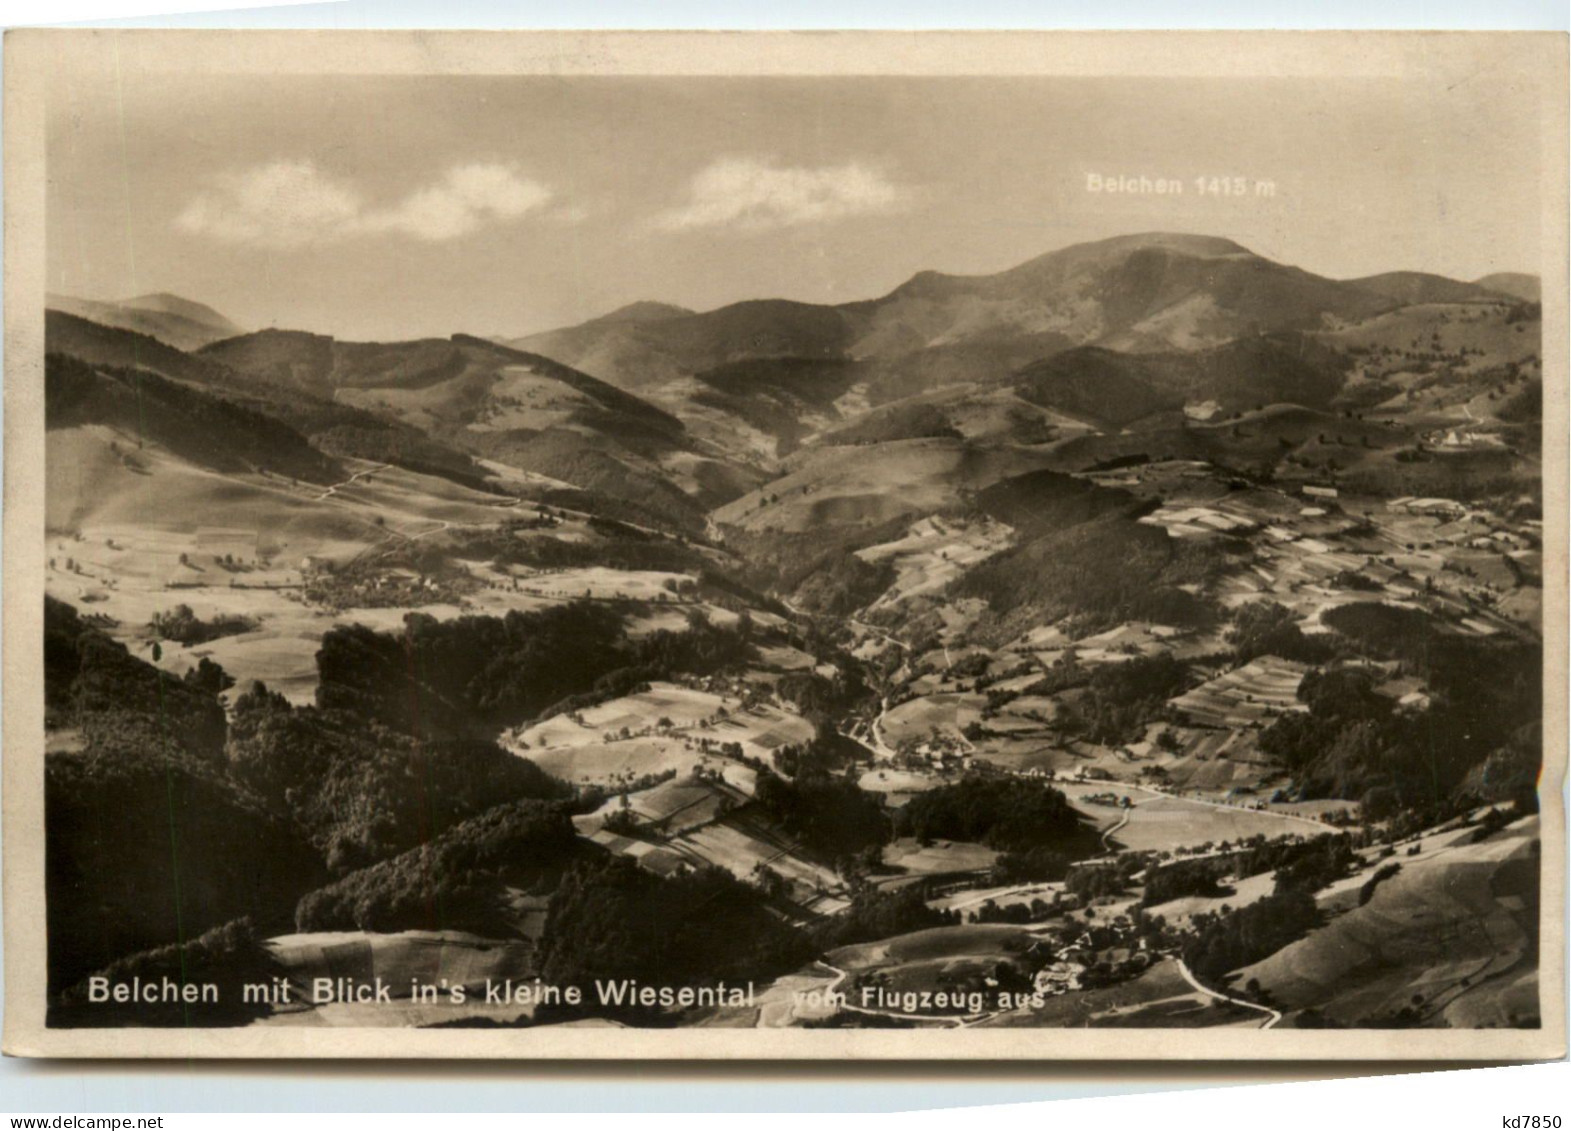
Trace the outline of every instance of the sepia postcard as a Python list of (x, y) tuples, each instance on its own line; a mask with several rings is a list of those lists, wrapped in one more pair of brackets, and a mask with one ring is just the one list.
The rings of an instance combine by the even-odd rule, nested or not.
[(1565, 1055), (1567, 37), (1548, 33), (494, 33), (34, 30), (5, 38), (4, 1052), (17, 1056), (1032, 1060), (1527, 1060)]

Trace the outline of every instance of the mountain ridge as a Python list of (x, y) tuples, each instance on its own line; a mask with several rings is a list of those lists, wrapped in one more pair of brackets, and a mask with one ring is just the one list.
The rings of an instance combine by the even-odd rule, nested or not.
[(1525, 301), (1534, 302), (1541, 302), (1541, 278), (1536, 274), (1517, 272), (1499, 272), (1484, 276), (1474, 281), (1475, 285), (1505, 294)]
[(1064, 346), (1099, 344), (1129, 352), (1202, 348), (1245, 333), (1317, 328), (1327, 318), (1362, 318), (1397, 302), (1365, 288), (1273, 262), (1226, 238), (1182, 233), (1147, 232), (1070, 245), (992, 274), (956, 275), (924, 270), (880, 297), (834, 305), (754, 298), (708, 311), (632, 323), (603, 318), (510, 341), (510, 345), (546, 355), (630, 390), (667, 383), (736, 361), (773, 357), (839, 358), (886, 363), (934, 348), (1053, 335)]
[(218, 340), (246, 332), (240, 326), (209, 306), (168, 292), (155, 292), (117, 301), (89, 300), (52, 292), (46, 296), (46, 308), (60, 311), (104, 325), (141, 333), (181, 350), (194, 350)]
[(1400, 301), (1404, 306), (1427, 303), (1509, 302), (1513, 296), (1493, 290), (1480, 282), (1469, 283), (1425, 272), (1409, 271), (1395, 271), (1349, 280), (1351, 284)]

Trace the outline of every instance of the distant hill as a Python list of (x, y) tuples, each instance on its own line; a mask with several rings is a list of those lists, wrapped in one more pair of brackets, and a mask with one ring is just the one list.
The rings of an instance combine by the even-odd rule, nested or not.
[(420, 428), (332, 400), (332, 391), (295, 382), (287, 366), (258, 375), (237, 370), (207, 355), (186, 353), (136, 331), (106, 326), (53, 309), (46, 316), (46, 350), (96, 367), (158, 374), (186, 385), (202, 386), (228, 404), (275, 421), (296, 432), (327, 457), (350, 457), (376, 460), (443, 477), (471, 487), (484, 488), (484, 473), (472, 456), (430, 436)]
[(1240, 338), (1204, 351), (1154, 354), (1127, 354), (1092, 346), (1066, 351), (1022, 369), (1011, 379), (1021, 399), (1080, 418), (1121, 427), (1157, 413), (1175, 410), (1191, 403), (1213, 402), (1224, 412), (1277, 403), (1291, 403), (1316, 408), (1326, 408), (1344, 385), (1346, 363), (1339, 354), (1302, 333), (1278, 333)]
[(594, 410), (627, 416), (634, 427), (679, 436), (682, 423), (631, 394), (552, 360), (469, 335), (388, 343), (348, 342), (300, 331), (266, 330), (212, 344), (197, 356), (275, 385), (295, 387), (316, 397), (354, 403), (380, 400), (388, 414), (417, 417), (426, 425), (444, 424), (463, 427), (501, 426), (486, 419), (514, 406), (530, 417), (565, 415)]
[(831, 446), (877, 444), (911, 439), (934, 438), (960, 438), (962, 434), (951, 421), (943, 406), (920, 400), (906, 400), (884, 406), (862, 415), (848, 425), (829, 432), (818, 439), (821, 444)]
[(1408, 305), (1435, 303), (1498, 302), (1510, 297), (1508, 293), (1491, 288), (1482, 281), (1470, 283), (1422, 272), (1398, 271), (1352, 280), (1350, 284)]
[(266, 330), (212, 344), (197, 356), (249, 376), (262, 385), (296, 389), (308, 396), (352, 407), (418, 431), (447, 446), (572, 483), (581, 489), (634, 501), (647, 521), (673, 521), (687, 530), (701, 528), (703, 510), (732, 498), (753, 483), (749, 478), (737, 483), (733, 469), (689, 435), (682, 420), (640, 397), (550, 358), (468, 335), (390, 343), (354, 343), (297, 331)]
[[(817, 359), (844, 357), (852, 339), (852, 326), (838, 308), (778, 300), (740, 302), (705, 313), (674, 313), (659, 304), (642, 304), (581, 325), (514, 340), (511, 345), (573, 365), (632, 391), (743, 360), (790, 357)], [(628, 309), (660, 309), (662, 317), (626, 317)]]
[(1121, 490), (1104, 488), (1062, 473), (1044, 469), (1001, 480), (976, 494), (973, 501), (977, 508), (990, 516), (1019, 530), (1024, 538), (1033, 538), (1091, 520), (1111, 511), (1129, 508), (1134, 501), (1132, 496)]
[(651, 322), (690, 315), (696, 312), (688, 308), (666, 303), (645, 300), (630, 303), (600, 317), (598, 321), (604, 323), (616, 323)]
[(1003, 479), (1038, 469), (1049, 461), (1046, 455), (1016, 448), (976, 446), (949, 435), (854, 445), (817, 445), (792, 454), (782, 465), (783, 474), (711, 513), (716, 523), (750, 532), (775, 531), (817, 534), (832, 528), (870, 528), (905, 515), (919, 515), (955, 505), (969, 492), (979, 491)]
[(1075, 344), (1098, 344), (1129, 351), (1202, 348), (1246, 333), (1317, 327), (1326, 317), (1359, 318), (1390, 304), (1388, 299), (1258, 256), (1230, 240), (1170, 233), (1146, 233), (1081, 244), (1044, 255), (997, 275), (969, 277), (922, 273), (881, 300), (866, 305), (872, 326), (857, 345), (864, 350), (893, 336), (909, 341), (913, 331), (929, 345), (1007, 333), (1056, 333)]
[[(759, 298), (701, 312), (656, 302), (635, 302), (584, 323), (505, 342), (465, 335), (390, 342), (347, 342), (319, 334), (277, 329), (231, 335), (186, 353), (148, 334), (50, 311), (50, 347), (96, 364), (140, 368), (181, 381), (221, 387), (227, 396), (296, 425), (325, 451), (405, 463), (484, 487), (476, 457), (548, 476), (599, 497), (622, 499), (641, 520), (702, 530), (706, 513), (724, 507), (732, 524), (812, 528), (822, 521), (885, 521), (891, 516), (887, 493), (848, 484), (843, 500), (820, 495), (812, 475), (786, 513), (747, 498), (805, 449), (933, 442), (978, 448), (1030, 449), (1035, 459), (1152, 446), (1137, 438), (1115, 442), (1114, 432), (1163, 433), (1163, 451), (1215, 450), (1248, 438), (1240, 429), (1199, 439), (1187, 431), (1274, 405), (1297, 405), (1322, 413), (1351, 407), (1349, 379), (1369, 404), (1401, 392), (1368, 376), (1398, 372), (1399, 359), (1442, 341), (1461, 359), (1531, 364), (1538, 347), (1534, 314), (1504, 290), (1423, 273), (1399, 271), (1341, 282), (1272, 261), (1227, 238), (1155, 231), (1075, 244), (990, 275), (960, 276), (924, 270), (880, 298), (834, 305)], [(172, 295), (132, 300), (143, 313), (213, 323), (222, 316)], [(933, 468), (912, 472), (942, 498), (955, 487), (934, 451), (921, 448)], [(996, 475), (1030, 470), (1002, 460)]]
[(864, 367), (844, 358), (787, 357), (734, 360), (701, 372), (683, 390), (685, 399), (673, 409), (687, 417), (712, 412), (741, 422), (775, 441), (777, 454), (785, 455), (814, 430), (838, 423), (840, 416), (835, 403), (866, 375)]
[(1105, 627), (1132, 619), (1147, 619), (1166, 624), (1204, 624), (1209, 617), (1204, 603), (1182, 588), (1216, 575), (1221, 570), (1222, 552), (1214, 546), (1174, 542), (1161, 530), (1140, 523), (1118, 509), (1099, 513), (1063, 508), (1057, 518), (1040, 533), (983, 562), (965, 574), (949, 592), (957, 597), (978, 597), (987, 603), (991, 626), (980, 629), (995, 639), (1007, 639), (1027, 629), (1069, 615), (1078, 615), (1087, 626)]
[(97, 424), (109, 426), (126, 435), (133, 446), (150, 441), (199, 466), (222, 472), (268, 471), (326, 485), (344, 477), (340, 463), (315, 449), (301, 433), (272, 417), (232, 403), (203, 390), (161, 378), (153, 373), (91, 364), (60, 354), (49, 354), (45, 369), (45, 408), (47, 429), (66, 428)]
[(322, 451), (388, 462), (485, 488), (477, 455), (569, 482), (580, 489), (636, 503), (635, 514), (646, 522), (701, 529), (704, 511), (755, 486), (758, 473), (736, 466), (688, 434), (683, 421), (651, 403), (546, 357), (467, 335), (391, 343), (344, 342), (312, 333), (273, 329), (235, 336), (188, 354), (146, 335), (52, 310), (47, 314), (47, 349), (97, 366), (140, 371), (210, 388), (228, 401), (296, 428)]
[(95, 301), (54, 294), (46, 295), (46, 307), (109, 326), (141, 333), (182, 350), (194, 350), (215, 341), (243, 333), (244, 329), (208, 306), (169, 293), (156, 293), (114, 302)]
[(1249, 440), (1216, 427), (1241, 415), (1279, 414), (1287, 406), (1305, 406), (1318, 422), (1330, 418), (1348, 388), (1352, 357), (1315, 335), (1285, 332), (1240, 338), (1206, 350), (1135, 354), (1090, 345), (1056, 352), (993, 381), (957, 384), (857, 411), (848, 422), (810, 437), (808, 447), (879, 444), (919, 438), (961, 437), (974, 446), (1023, 446), (1044, 453), (1054, 466), (1079, 467), (1105, 457), (1137, 453), (1183, 453), (1194, 458), (1219, 458), (1230, 448), (1247, 449), (1248, 459), (1280, 458), (1274, 443), (1261, 450), (1257, 439), (1266, 425), (1251, 430)]
[(1019, 396), (1026, 401), (1102, 425), (1120, 427), (1159, 412), (1180, 409), (1184, 399), (1174, 391), (1163, 389), (1157, 369), (1147, 359), (1097, 347), (1084, 347), (1051, 356), (1021, 370), (1013, 380)]
[[(513, 341), (515, 346), (556, 359), (661, 405), (690, 423), (706, 417), (705, 433), (720, 444), (735, 440), (735, 455), (771, 441), (783, 455), (805, 435), (839, 427), (861, 408), (960, 384), (999, 380), (1075, 347), (1093, 346), (1123, 354), (1202, 352), (1243, 337), (1350, 323), (1402, 305), (1402, 299), (1270, 261), (1227, 239), (1171, 233), (1147, 233), (1075, 245), (990, 276), (959, 276), (923, 271), (881, 298), (832, 306), (777, 300), (751, 300), (696, 314), (659, 308), (657, 317), (610, 317)], [(782, 386), (781, 379), (815, 372), (839, 385), (831, 400)], [(743, 403), (749, 393), (770, 403)], [(1115, 413), (1129, 420), (1129, 407)]]
[(228, 332), (243, 332), (241, 327), (209, 306), (166, 292), (158, 292), (124, 300), (117, 304), (126, 309), (168, 315)]
[(331, 457), (364, 459), (441, 477), (478, 490), (499, 491), (498, 487), (487, 483), (488, 473), (472, 455), (428, 436), (418, 428), (343, 404), (301, 397), (287, 398), (263, 395), (254, 397), (232, 394), (226, 399), (274, 418), (301, 432), (318, 450)]
[(1496, 292), (1531, 302), (1541, 302), (1541, 281), (1537, 275), (1506, 272), (1487, 275), (1475, 281), (1475, 285)]
[(146, 333), (107, 325), (52, 308), (45, 313), (46, 351), (70, 355), (91, 364), (148, 370), (178, 380), (204, 384), (222, 384), (228, 377), (223, 367), (208, 359), (189, 354)]
[(880, 299), (829, 306), (774, 300), (748, 301), (697, 314), (669, 313), (653, 320), (610, 317), (514, 341), (514, 345), (551, 356), (628, 389), (640, 389), (752, 358), (850, 359), (887, 370), (873, 380), (887, 380), (918, 366), (934, 371), (922, 355), (972, 347), (960, 366), (939, 367), (933, 375), (950, 379), (994, 358), (1006, 370), (1071, 346), (1093, 344), (1139, 352), (1205, 348), (1244, 334), (1320, 327), (1327, 318), (1358, 319), (1397, 305), (1399, 300), (1357, 285), (1335, 281), (1265, 259), (1226, 239), (1166, 233), (1148, 233), (1071, 246), (990, 276), (957, 276), (924, 271)]
[(300, 331), (267, 329), (220, 341), (199, 352), (200, 358), (278, 386), (297, 389), (317, 397), (330, 396), (333, 388), (329, 376), (333, 367), (331, 338)]

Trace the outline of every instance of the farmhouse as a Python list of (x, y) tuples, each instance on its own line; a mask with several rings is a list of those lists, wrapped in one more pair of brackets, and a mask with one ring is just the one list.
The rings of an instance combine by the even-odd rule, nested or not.
[(1409, 514), (1448, 518), (1460, 518), (1467, 510), (1462, 504), (1454, 500), (1442, 498), (1425, 498), (1403, 497), (1387, 502), (1388, 509), (1403, 511)]
[(1429, 694), (1422, 690), (1415, 690), (1400, 697), (1398, 704), (1401, 709), (1416, 711), (1427, 710), (1431, 702)]
[(1037, 971), (1034, 981), (1034, 988), (1038, 993), (1053, 994), (1061, 994), (1080, 988), (1080, 967), (1065, 961), (1059, 961)]

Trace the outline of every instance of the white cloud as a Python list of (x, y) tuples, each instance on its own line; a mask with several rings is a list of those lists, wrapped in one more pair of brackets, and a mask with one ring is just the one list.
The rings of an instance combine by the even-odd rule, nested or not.
[(211, 190), (195, 196), (175, 220), (176, 227), (226, 242), (278, 248), (291, 248), (371, 234), (391, 233), (431, 242), (457, 238), (492, 223), (513, 221), (546, 208), (552, 197), (550, 190), (507, 164), (470, 164), (451, 167), (438, 180), (387, 206), (372, 206), (353, 184), (334, 178), (307, 161), (280, 161), (219, 178)]
[(227, 242), (293, 246), (352, 234), (364, 207), (358, 192), (321, 174), (311, 162), (280, 161), (244, 172), (220, 177), (213, 191), (195, 196), (176, 220), (176, 225), (187, 231), (208, 235)]
[(835, 220), (851, 216), (891, 212), (908, 206), (912, 191), (887, 179), (880, 171), (857, 162), (815, 168), (782, 166), (753, 157), (730, 157), (717, 160), (696, 174), (689, 186), (688, 198), (682, 205), (657, 215), (653, 223), (666, 231), (721, 226), (761, 229)]

